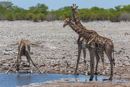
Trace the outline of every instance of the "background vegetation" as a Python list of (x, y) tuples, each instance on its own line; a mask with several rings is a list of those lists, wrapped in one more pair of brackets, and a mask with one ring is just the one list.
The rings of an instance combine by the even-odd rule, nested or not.
[[(35, 6), (29, 7), (29, 9), (27, 10), (14, 5), (12, 4), (14, 3), (7, 1), (8, 2), (3, 1), (5, 2), (0, 2), (0, 20), (7, 20), (11, 21), (16, 20), (33, 20), (34, 22), (46, 20), (48, 21), (59, 20), (64, 20), (66, 16), (68, 16), (72, 17), (71, 7), (70, 6), (66, 7), (59, 8), (58, 10), (54, 10), (48, 11), (48, 6), (44, 5), (46, 4), (41, 4), (39, 3)], [(115, 8), (106, 9), (97, 7), (93, 7), (89, 9), (88, 8), (80, 9), (79, 8), (79, 13), (81, 13), (77, 16), (81, 19), (79, 20), (85, 21), (102, 20), (109, 20), (113, 22), (126, 21), (130, 21), (130, 5), (121, 5), (117, 6), (113, 7)]]

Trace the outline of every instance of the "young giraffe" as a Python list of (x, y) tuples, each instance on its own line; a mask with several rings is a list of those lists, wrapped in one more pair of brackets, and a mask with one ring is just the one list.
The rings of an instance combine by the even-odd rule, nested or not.
[(114, 46), (111, 40), (107, 38), (97, 35), (95, 35), (95, 33), (91, 31), (83, 29), (78, 26), (71, 21), (70, 18), (66, 18), (63, 26), (64, 27), (67, 25), (69, 25), (79, 36), (84, 38), (84, 40), (85, 38), (88, 45), (88, 47), (90, 54), (90, 63), (91, 73), (90, 80), (92, 80), (94, 76), (94, 59), (95, 51), (96, 51), (100, 52), (105, 51), (105, 52), (109, 59), (111, 67), (111, 74), (109, 79), (112, 80), (113, 74), (113, 66), (115, 63), (114, 64), (114, 59), (112, 57), (112, 52), (114, 48)]
[[(87, 76), (87, 71), (86, 58), (86, 48), (88, 47), (85, 39), (84, 38), (79, 36), (78, 41), (77, 39), (78, 47), (78, 57), (76, 67), (74, 75), (75, 74), (76, 75), (78, 67), (79, 60), (80, 58), (81, 51), (83, 48), (84, 62), (86, 74)], [(73, 18), (76, 25), (77, 25), (81, 28), (87, 30), (89, 30), (85, 28), (81, 23), (79, 19), (76, 14), (80, 14), (79, 13), (77, 9), (79, 7), (75, 5), (77, 4), (74, 5), (73, 3), (73, 6), (71, 6)], [(104, 65), (104, 53), (102, 52), (96, 52), (98, 51), (95, 52), (96, 56), (96, 61), (97, 59), (96, 64), (95, 74), (97, 74), (97, 71), (98, 63), (101, 56), (103, 67), (103, 74), (105, 74)], [(91, 30), (94, 34), (95, 32), (95, 35), (98, 35), (96, 32)]]

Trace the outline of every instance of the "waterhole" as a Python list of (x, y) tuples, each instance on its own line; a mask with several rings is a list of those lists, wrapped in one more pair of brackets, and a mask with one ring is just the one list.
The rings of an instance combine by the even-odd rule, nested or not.
[[(32, 73), (34, 74), (26, 73), (18, 73), (20, 74), (13, 73), (3, 74), (5, 73), (0, 73), (0, 87), (13, 87), (25, 85), (29, 85), (31, 83), (37, 83), (51, 81), (63, 79), (66, 79), (68, 81), (81, 81), (85, 82), (85, 81), (89, 82), (89, 80), (90, 76), (87, 76), (87, 80), (85, 76), (86, 75), (77, 75), (79, 76), (70, 75), (54, 74), (44, 74)], [(110, 77), (106, 76), (95, 76), (93, 80), (94, 81), (103, 81), (103, 77), (105, 79), (107, 79)], [(111, 80), (114, 82), (129, 82), (123, 79), (120, 80), (116, 79)], [(104, 80), (106, 81), (108, 80)]]

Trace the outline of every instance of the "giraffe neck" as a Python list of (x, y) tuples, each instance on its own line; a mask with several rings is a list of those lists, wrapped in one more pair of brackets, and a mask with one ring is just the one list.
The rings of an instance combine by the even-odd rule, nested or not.
[(90, 35), (88, 34), (87, 30), (85, 30), (78, 26), (72, 22), (69, 22), (69, 26), (81, 37), (85, 37), (83, 38), (88, 39)]
[(73, 14), (73, 17), (75, 24), (84, 29), (86, 29), (81, 23), (79, 19), (76, 14)]

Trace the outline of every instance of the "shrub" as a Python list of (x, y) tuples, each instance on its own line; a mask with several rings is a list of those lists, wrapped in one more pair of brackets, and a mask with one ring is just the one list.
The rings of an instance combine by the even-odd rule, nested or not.
[(7, 20), (12, 21), (14, 20), (14, 16), (13, 13), (9, 13), (5, 16)]
[(27, 17), (28, 20), (32, 20), (33, 16), (33, 13), (28, 13), (26, 17)]
[(124, 21), (130, 21), (130, 13), (122, 13), (119, 19), (119, 20)]
[(41, 13), (39, 14), (38, 15), (40, 20), (43, 21), (45, 19), (45, 15)]
[(34, 22), (38, 22), (39, 18), (39, 16), (35, 14), (34, 14), (32, 18), (32, 19)]
[(45, 15), (47, 16), (45, 17), (47, 21), (54, 21), (56, 17), (56, 15), (52, 14), (47, 14), (49, 15)]
[(63, 20), (63, 17), (61, 16), (56, 19), (60, 20)]
[(6, 20), (6, 19), (3, 14), (0, 14), (0, 20)]

